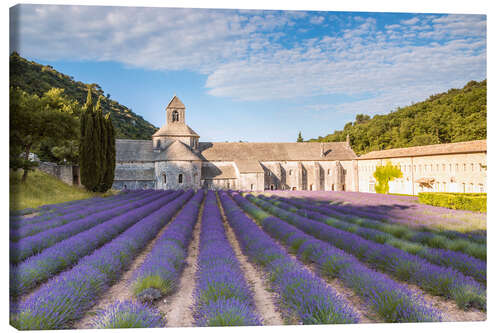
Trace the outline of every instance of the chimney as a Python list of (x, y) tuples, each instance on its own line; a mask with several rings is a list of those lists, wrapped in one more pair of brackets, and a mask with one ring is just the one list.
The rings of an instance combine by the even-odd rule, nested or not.
[(325, 155), (324, 148), (324, 144), (325, 143), (321, 142), (321, 151), (320, 156), (322, 159)]
[(347, 134), (346, 139), (347, 146), (350, 148), (350, 138), (349, 134)]

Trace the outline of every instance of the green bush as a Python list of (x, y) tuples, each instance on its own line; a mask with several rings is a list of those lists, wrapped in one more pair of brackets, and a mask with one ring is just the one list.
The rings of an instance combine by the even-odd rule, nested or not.
[(419, 198), (419, 202), (425, 204), (456, 209), (475, 211), (486, 212), (487, 208), (487, 197), (486, 193), (438, 193), (422, 192), (418, 194)]

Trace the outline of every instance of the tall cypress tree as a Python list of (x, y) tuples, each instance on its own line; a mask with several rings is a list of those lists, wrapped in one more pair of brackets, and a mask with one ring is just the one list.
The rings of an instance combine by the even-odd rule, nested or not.
[(101, 95), (93, 108), (92, 101), (91, 91), (89, 87), (89, 93), (82, 113), (81, 124), (80, 163), (81, 182), (88, 190), (93, 191), (105, 192), (111, 187), (114, 179), (115, 158), (114, 135), (114, 130), (110, 121), (108, 122), (103, 115), (101, 104)]
[(115, 167), (116, 161), (115, 136), (114, 128), (109, 113), (105, 117), (104, 122), (106, 130), (106, 170), (104, 178), (104, 184), (103, 191), (106, 191), (111, 188), (114, 180)]

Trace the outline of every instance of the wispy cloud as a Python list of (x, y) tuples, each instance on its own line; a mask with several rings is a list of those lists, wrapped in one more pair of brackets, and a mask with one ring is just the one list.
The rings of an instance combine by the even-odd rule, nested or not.
[(19, 52), (23, 55), (40, 59), (61, 60), (117, 61), (129, 66), (155, 70), (191, 70), (207, 76), (205, 87), (210, 95), (242, 100), (275, 100), (334, 94), (354, 95), (369, 94), (372, 98), (336, 105), (333, 110), (358, 113), (375, 113), (384, 112), (454, 86), (458, 87), (471, 79), (482, 79), (486, 77), (486, 18), (482, 15), (420, 15), (382, 27), (374, 17), (350, 17), (349, 23), (338, 29), (326, 29), (315, 38), (302, 39), (294, 37), (286, 43), (282, 42), (304, 27), (302, 23), (325, 25), (328, 21), (324, 16), (305, 12), (216, 10), (148, 8), (23, 5), (18, 7), (20, 22)]

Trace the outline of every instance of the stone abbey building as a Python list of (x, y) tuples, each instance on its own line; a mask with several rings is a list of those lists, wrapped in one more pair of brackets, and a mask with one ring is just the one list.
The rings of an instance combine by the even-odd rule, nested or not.
[[(350, 147), (349, 142), (332, 142), (322, 143), (314, 142), (292, 143), (200, 142), (199, 135), (185, 123), (185, 106), (175, 95), (166, 108), (167, 123), (152, 136), (152, 140), (116, 140), (116, 168), (113, 189), (140, 189), (144, 188), (165, 189), (183, 189), (194, 188), (249, 190), (305, 190), (352, 191), (374, 192), (373, 172), (375, 167), (389, 160), (403, 169), (409, 165), (408, 171), (404, 171), (405, 183), (391, 182), (391, 192), (413, 194), (417, 191), (429, 189), (421, 186), (422, 178), (426, 184), (432, 183), (434, 165), (466, 165), (482, 173), (473, 180), (472, 192), (485, 191), (486, 177), (486, 140), (455, 144), (427, 146), (426, 147), (444, 146), (443, 150), (420, 147), (395, 149), (369, 153), (358, 157)], [(424, 170), (417, 168), (415, 158), (427, 161)], [(471, 189), (471, 179), (460, 179), (466, 190)], [(411, 168), (411, 177), (407, 176)], [(453, 147), (460, 147), (456, 152)], [(442, 188), (449, 191), (451, 187)], [(444, 180), (439, 183), (447, 184)]]

